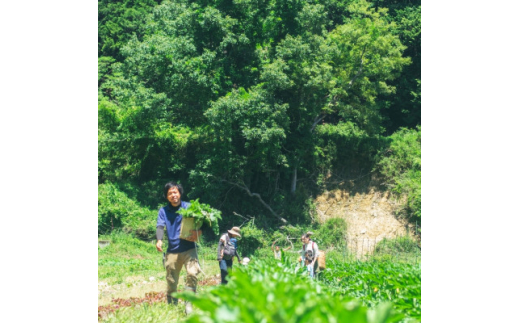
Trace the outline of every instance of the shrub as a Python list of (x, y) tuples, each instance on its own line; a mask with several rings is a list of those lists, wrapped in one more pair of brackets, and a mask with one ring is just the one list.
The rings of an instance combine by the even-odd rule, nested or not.
[(108, 182), (98, 186), (98, 234), (102, 234), (107, 233), (115, 229), (121, 229), (126, 232), (131, 232), (144, 239), (152, 239), (155, 235), (155, 225), (157, 217), (157, 211), (143, 207), (131, 199), (114, 184)]
[(391, 140), (388, 147), (380, 151), (377, 157), (377, 161), (376, 169), (383, 175), (392, 191), (399, 195), (406, 196), (406, 201), (402, 213), (411, 220), (418, 220), (420, 223), (421, 211), (421, 129), (419, 125), (418, 130), (402, 128), (389, 137)]
[(250, 220), (246, 225), (241, 228), (241, 238), (238, 246), (240, 254), (244, 256), (257, 254), (261, 249), (265, 249), (269, 243), (269, 236), (264, 230), (257, 228)]
[(339, 246), (344, 246), (344, 236), (347, 230), (347, 224), (345, 220), (341, 218), (330, 218), (323, 223), (318, 229), (315, 234), (312, 238), (318, 242), (319, 242), (321, 248)]

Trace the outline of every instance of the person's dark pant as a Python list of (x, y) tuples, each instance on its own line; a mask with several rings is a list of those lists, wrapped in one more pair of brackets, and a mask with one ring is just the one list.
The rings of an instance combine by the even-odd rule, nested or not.
[(228, 260), (227, 260), (224, 259), (219, 262), (220, 266), (221, 276), (221, 284), (227, 284), (227, 277), (228, 273), (232, 268), (232, 259)]

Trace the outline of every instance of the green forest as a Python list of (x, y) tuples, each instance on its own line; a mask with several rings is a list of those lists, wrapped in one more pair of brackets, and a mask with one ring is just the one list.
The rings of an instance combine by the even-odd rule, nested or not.
[(288, 226), (317, 227), (309, 215), (313, 207), (313, 197), (328, 189), (332, 181), (356, 179), (365, 176), (379, 179), (379, 188), (405, 200), (399, 215), (412, 223), (421, 224), (421, 1), (309, 0), (176, 0), (172, 1), (136, 0), (111, 1), (101, 0), (98, 4), (98, 235), (107, 234), (115, 230), (123, 230), (146, 240), (154, 239), (158, 207), (167, 204), (162, 194), (163, 185), (170, 180), (181, 182), (186, 193), (182, 200), (199, 200), (222, 212), (221, 230), (238, 222), (233, 213), (255, 218), (255, 226), (264, 230), (276, 230)]

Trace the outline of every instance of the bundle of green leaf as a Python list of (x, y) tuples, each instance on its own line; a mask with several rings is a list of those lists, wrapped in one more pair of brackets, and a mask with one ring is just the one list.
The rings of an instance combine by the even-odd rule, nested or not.
[(193, 201), (190, 201), (191, 205), (186, 209), (179, 209), (178, 213), (187, 218), (194, 218), (194, 224), (196, 228), (200, 228), (200, 226), (205, 222), (212, 228), (216, 235), (220, 234), (219, 233), (218, 220), (222, 220), (220, 211), (211, 207), (207, 204), (201, 203), (197, 199)]

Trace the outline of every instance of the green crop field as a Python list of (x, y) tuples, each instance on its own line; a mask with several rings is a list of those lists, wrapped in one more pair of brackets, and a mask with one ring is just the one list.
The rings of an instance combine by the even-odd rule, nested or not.
[[(235, 265), (228, 285), (219, 285), (219, 270), (213, 255), (213, 245), (199, 248), (199, 258), (205, 272), (199, 276), (198, 294), (179, 293), (179, 297), (193, 302), (195, 310), (189, 317), (185, 316), (183, 301), (176, 307), (167, 306), (164, 299), (165, 281), (160, 255), (152, 243), (142, 241), (124, 234), (112, 234), (110, 246), (98, 250), (98, 279), (109, 286), (120, 288), (120, 292), (112, 295), (100, 295), (99, 320), (103, 322), (317, 322), (380, 322), (421, 322), (421, 276), (420, 263), (375, 260), (369, 261), (343, 261), (338, 257), (330, 257), (327, 261), (327, 268), (319, 274), (315, 281), (307, 277), (304, 269), (299, 267), (294, 260), (294, 253), (285, 253), (281, 262), (261, 255), (252, 257), (248, 266)], [(145, 282), (148, 276), (156, 277), (153, 282)], [(185, 272), (181, 272), (181, 291)], [(124, 293), (125, 289), (132, 292)]]

